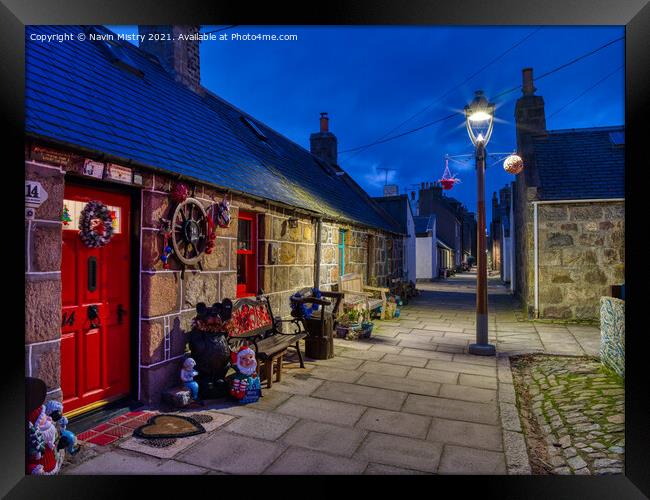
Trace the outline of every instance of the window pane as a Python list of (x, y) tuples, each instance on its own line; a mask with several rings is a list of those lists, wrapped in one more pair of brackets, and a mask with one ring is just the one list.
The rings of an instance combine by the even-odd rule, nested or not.
[(241, 254), (237, 254), (237, 284), (245, 284), (247, 280), (246, 279), (246, 257), (248, 256)]
[(252, 250), (251, 245), (251, 221), (244, 219), (239, 219), (238, 224), (238, 250)]

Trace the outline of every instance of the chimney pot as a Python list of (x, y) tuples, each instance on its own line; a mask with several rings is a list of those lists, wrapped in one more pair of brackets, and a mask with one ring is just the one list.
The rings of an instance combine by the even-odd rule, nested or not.
[(320, 131), (321, 133), (328, 132), (329, 130), (329, 126), (328, 121), (329, 123), (328, 113), (326, 112), (321, 112), (320, 115)]
[(533, 68), (524, 68), (522, 71), (522, 91), (524, 95), (533, 95), (536, 89), (533, 84)]

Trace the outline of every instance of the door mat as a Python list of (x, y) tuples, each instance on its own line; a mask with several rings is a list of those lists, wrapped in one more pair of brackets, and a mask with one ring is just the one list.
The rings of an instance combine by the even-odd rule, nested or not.
[(186, 416), (161, 414), (151, 417), (146, 424), (137, 428), (133, 431), (133, 435), (142, 438), (150, 439), (161, 438), (175, 438), (192, 436), (206, 432), (204, 427), (194, 419)]

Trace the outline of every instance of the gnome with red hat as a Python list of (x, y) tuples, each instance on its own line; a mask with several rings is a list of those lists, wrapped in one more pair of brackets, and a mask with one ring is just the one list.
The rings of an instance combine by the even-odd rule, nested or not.
[(231, 352), (231, 363), (236, 371), (235, 375), (231, 378), (230, 394), (241, 403), (249, 403), (257, 401), (261, 395), (261, 387), (259, 378), (256, 371), (257, 367), (257, 363), (254, 350), (247, 346), (242, 346), (239, 350)]

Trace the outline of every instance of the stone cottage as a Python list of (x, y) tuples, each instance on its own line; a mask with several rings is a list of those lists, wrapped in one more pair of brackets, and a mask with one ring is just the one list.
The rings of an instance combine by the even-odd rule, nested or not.
[(530, 317), (572, 319), (597, 319), (599, 314), (599, 298), (609, 294), (610, 286), (624, 283), (625, 242), (624, 223), (625, 210), (624, 193), (624, 126), (547, 131), (543, 97), (535, 95), (532, 68), (523, 69), (523, 96), (516, 102), (517, 151), (524, 161), (524, 171), (517, 176), (513, 196), (516, 258), (515, 289)]
[[(269, 295), (275, 314), (287, 314), (290, 295), (304, 286), (335, 287), (340, 273), (354, 271), (383, 285), (402, 272), (403, 233), (396, 223), (336, 164), (336, 137), (329, 131), (327, 114), (321, 116), (320, 130), (311, 136), (311, 153), (201, 86), (198, 41), (192, 39), (199, 26), (140, 26), (145, 39), (139, 48), (120, 40), (105, 27), (35, 26), (27, 28), (26, 61), (26, 142), (25, 149), (26, 207), (26, 297), (25, 352), (26, 374), (46, 380), (48, 397), (63, 400), (69, 417), (122, 399), (157, 402), (163, 390), (176, 382), (195, 305), (255, 294), (260, 289)], [(225, 198), (230, 204), (230, 226), (214, 228), (211, 252), (199, 252), (199, 233)], [(104, 246), (92, 246), (80, 237), (79, 223), (85, 220), (105, 234), (109, 224), (112, 236)], [(86, 34), (85, 42), (45, 43), (30, 41), (30, 34), (65, 33)], [(183, 249), (168, 237), (175, 232), (187, 240)], [(187, 34), (186, 42), (167, 35)], [(149, 42), (152, 33), (167, 41)]]

